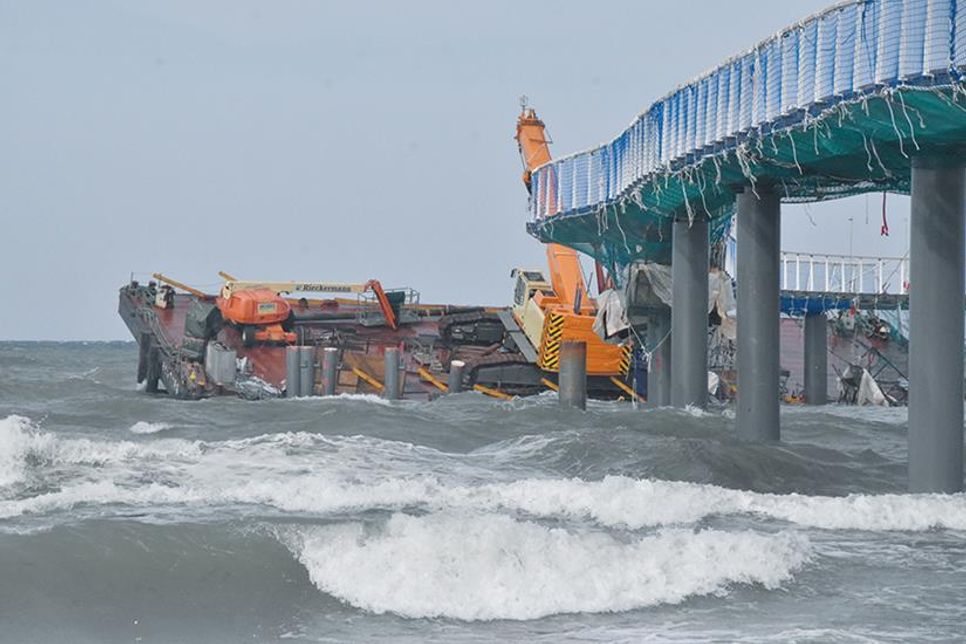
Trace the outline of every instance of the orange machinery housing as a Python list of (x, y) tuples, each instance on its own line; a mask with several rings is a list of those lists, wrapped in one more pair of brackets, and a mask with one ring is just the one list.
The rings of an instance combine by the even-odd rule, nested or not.
[(283, 326), (291, 317), (291, 305), (277, 293), (269, 289), (233, 290), (228, 297), (216, 297), (216, 303), (224, 318), (240, 327), (244, 343), (251, 346), (254, 342), (273, 343), (295, 343), (297, 334), (286, 330)]
[(240, 281), (226, 273), (219, 273), (226, 281), (216, 302), (224, 318), (241, 329), (244, 343), (249, 346), (255, 342), (292, 343), (296, 342), (296, 335), (287, 327), (292, 315), (291, 304), (280, 295), (284, 293), (333, 292), (346, 293), (362, 293), (370, 290), (375, 296), (387, 326), (395, 330), (398, 325), (398, 319), (386, 293), (378, 280), (372, 280), (359, 284), (330, 283), (326, 282), (262, 282)]

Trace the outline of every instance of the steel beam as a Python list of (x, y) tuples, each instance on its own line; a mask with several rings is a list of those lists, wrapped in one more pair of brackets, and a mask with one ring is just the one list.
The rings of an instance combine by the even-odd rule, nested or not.
[(755, 190), (747, 188), (737, 196), (737, 395), (736, 426), (739, 439), (751, 441), (780, 440), (779, 403), (780, 356), (779, 352), (780, 310), (780, 198), (774, 191), (759, 185)]
[(708, 354), (708, 311), (709, 229), (707, 220), (696, 218), (690, 222), (686, 219), (678, 220), (673, 223), (672, 252), (671, 371), (671, 405), (680, 408), (690, 405), (702, 408), (706, 406), (708, 394), (707, 360)]
[(966, 209), (966, 172), (961, 161), (914, 159), (912, 170), (911, 195), (910, 268), (911, 277), (910, 302), (908, 473), (910, 492), (954, 493), (963, 490), (963, 415), (964, 265), (964, 213)]
[(823, 405), (827, 403), (828, 376), (827, 365), (828, 350), (827, 335), (828, 323), (824, 312), (815, 314), (806, 314), (804, 322), (804, 374), (805, 402), (809, 405)]

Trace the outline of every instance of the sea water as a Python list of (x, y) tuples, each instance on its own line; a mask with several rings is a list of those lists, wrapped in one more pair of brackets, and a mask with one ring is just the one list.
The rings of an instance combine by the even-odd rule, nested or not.
[(966, 635), (966, 495), (905, 495), (906, 410), (839, 407), (782, 409), (783, 443), (758, 445), (736, 442), (733, 410), (649, 410), (592, 401), (585, 413), (558, 408), (554, 394), (506, 402), (467, 393), (428, 402), (393, 402), (365, 396), (248, 402), (227, 398), (188, 403), (142, 393), (134, 384), (137, 350), (133, 344), (0, 343), (0, 641), (446, 641), (629, 641), (776, 642), (957, 641)]

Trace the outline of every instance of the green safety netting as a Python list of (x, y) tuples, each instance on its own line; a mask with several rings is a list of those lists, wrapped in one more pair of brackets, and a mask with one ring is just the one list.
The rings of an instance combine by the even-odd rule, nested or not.
[(966, 140), (966, 3), (961, 0), (851, 0), (793, 26), (662, 99), (637, 118), (628, 129), (608, 144), (549, 163), (535, 171), (529, 231), (543, 241), (566, 244), (614, 266), (641, 260), (670, 262), (670, 222), (675, 218), (707, 217), (711, 222), (712, 240), (719, 240), (729, 227), (738, 190), (777, 190), (786, 202), (823, 200), (873, 191), (909, 192), (912, 158), (927, 157), (942, 162), (963, 163)]

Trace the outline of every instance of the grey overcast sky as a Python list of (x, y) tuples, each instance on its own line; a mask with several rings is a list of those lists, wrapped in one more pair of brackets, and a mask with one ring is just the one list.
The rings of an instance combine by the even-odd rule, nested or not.
[[(144, 0), (0, 0), (0, 303), (0, 339), (127, 339), (127, 332), (116, 313), (116, 290), (134, 273), (159, 271), (214, 290), (219, 269), (254, 279), (382, 280), (386, 286), (412, 286), (429, 302), (500, 304), (509, 302), (511, 266), (543, 266), (542, 247), (525, 233), (526, 201), (513, 135), (519, 96), (525, 93), (549, 126), (558, 157), (613, 137), (650, 103), (688, 79), (793, 22), (830, 4), (831, 0), (699, 0), (611, 2), (384, 2)], [(905, 253), (909, 202), (889, 196), (891, 238), (879, 237), (880, 197), (876, 195), (827, 204), (785, 208), (783, 222), (784, 247), (791, 250), (848, 251), (851, 226), (856, 252), (885, 255)]]

